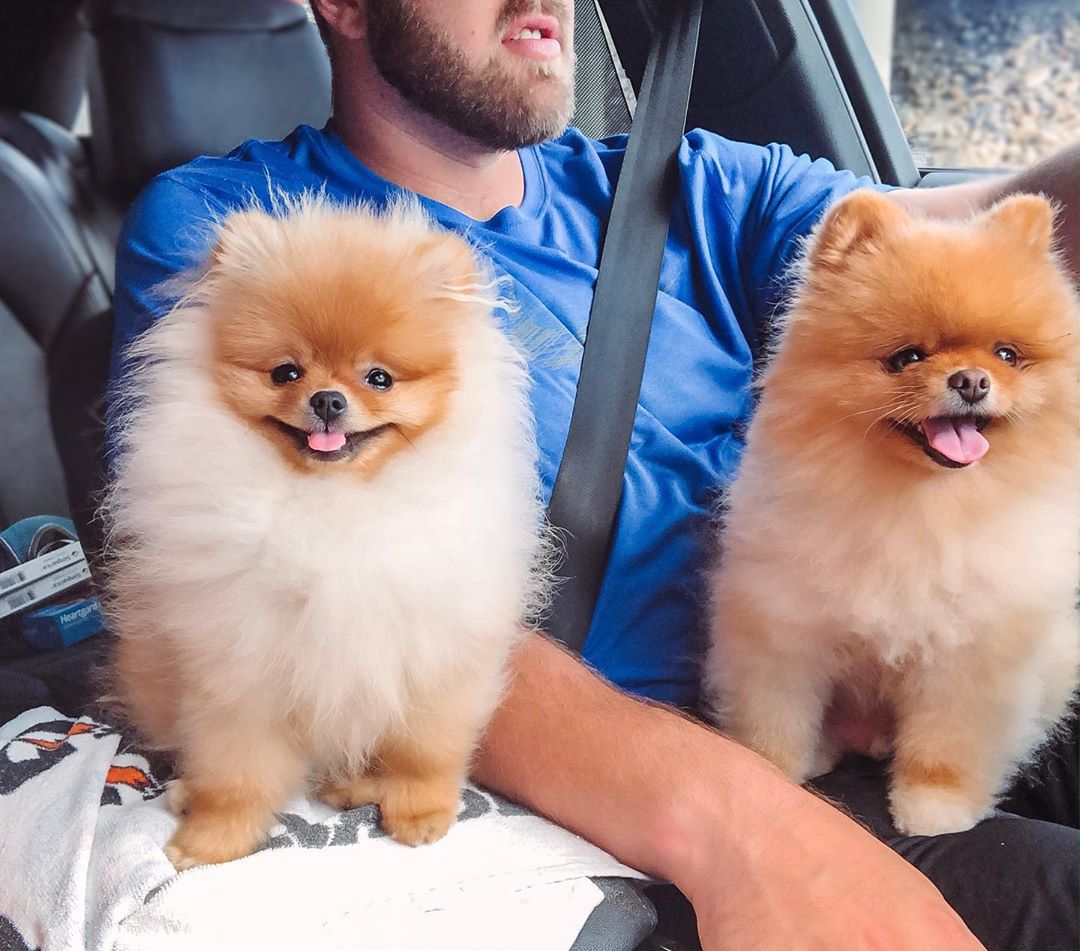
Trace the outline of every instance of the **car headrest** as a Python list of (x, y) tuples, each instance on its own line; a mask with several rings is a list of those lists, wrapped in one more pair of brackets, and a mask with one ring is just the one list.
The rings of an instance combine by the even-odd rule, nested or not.
[(80, 15), (81, 0), (3, 0), (3, 27), (0, 31), (0, 107), (14, 111), (24, 111), (44, 116), (68, 128), (74, 123), (85, 91), (86, 59), (90, 43), (87, 31)]
[(94, 168), (100, 185), (129, 200), (158, 173), (204, 154), (223, 154), (248, 138), (280, 138), (301, 123), (321, 125), (330, 113), (330, 76), (328, 59), (315, 27), (300, 4), (286, 0), (91, 0), (88, 11), (95, 42), (95, 61), (90, 74), (90, 103)]

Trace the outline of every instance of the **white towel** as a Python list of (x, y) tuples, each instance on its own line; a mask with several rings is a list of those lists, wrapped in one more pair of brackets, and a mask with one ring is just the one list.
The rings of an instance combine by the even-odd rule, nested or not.
[(444, 949), (479, 951), (567, 951), (602, 894), (589, 877), (645, 877), (578, 837), (484, 790), (465, 788), (458, 822), (442, 841), (412, 850), (381, 834), (372, 805), (340, 814), (304, 798), (288, 804), (264, 849), (238, 862), (198, 868), (176, 875), (162, 850), (177, 824), (144, 757), (127, 751), (118, 731), (84, 718), (72, 720), (45, 706), (23, 714), (0, 728), (0, 949), (40, 948), (45, 951), (320, 947), (382, 951)]

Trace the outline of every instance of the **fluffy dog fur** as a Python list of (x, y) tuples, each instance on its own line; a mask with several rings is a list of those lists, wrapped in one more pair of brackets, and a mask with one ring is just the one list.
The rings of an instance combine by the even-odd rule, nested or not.
[[(987, 814), (1004, 784), (1062, 716), (1076, 683), (1078, 659), (1077, 595), (1079, 526), (1077, 309), (1073, 290), (1051, 251), (1053, 209), (1039, 196), (1012, 197), (970, 222), (915, 220), (893, 201), (871, 192), (857, 192), (833, 208), (809, 242), (800, 287), (763, 383), (742, 466), (730, 493), (723, 535), (724, 552), (713, 577), (712, 644), (705, 677), (722, 727), (800, 782), (830, 769), (843, 748), (824, 726), (827, 711), (889, 728), (863, 740), (880, 757), (893, 748), (890, 798), (896, 826), (907, 834), (934, 834), (967, 829)], [(985, 398), (969, 404), (949, 378), (971, 370)]]
[[(416, 208), (401, 204), (381, 216), (308, 198), (274, 216), (253, 209), (226, 218), (208, 263), (179, 304), (135, 345), (130, 356), (139, 363), (124, 393), (118, 468), (104, 510), (109, 529), (107, 605), (118, 640), (115, 691), (147, 742), (176, 754), (183, 785), (173, 799), (184, 815), (167, 851), (176, 868), (235, 859), (257, 848), (278, 809), (310, 779), (326, 801), (339, 809), (377, 800), (388, 833), (413, 846), (440, 838), (454, 820), (470, 756), (502, 690), (506, 657), (542, 588), (542, 516), (535, 481), (535, 447), (523, 360), (495, 326), (493, 286), (465, 241), (434, 229)], [(324, 422), (310, 398), (329, 390), (348, 402), (344, 414)]]

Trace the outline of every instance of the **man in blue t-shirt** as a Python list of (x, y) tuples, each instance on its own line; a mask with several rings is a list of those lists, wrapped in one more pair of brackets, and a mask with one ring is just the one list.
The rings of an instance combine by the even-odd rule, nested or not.
[[(704, 948), (882, 947), (957, 950), (979, 946), (926, 878), (833, 807), (789, 783), (755, 756), (673, 710), (632, 696), (693, 708), (701, 643), (698, 585), (709, 496), (733, 475), (750, 406), (751, 334), (778, 301), (782, 274), (798, 241), (837, 197), (870, 183), (779, 146), (747, 146), (698, 131), (685, 136), (679, 155), (681, 190), (673, 216), (610, 564), (582, 663), (537, 635), (515, 655), (515, 677), (474, 770), (478, 779), (573, 828), (626, 861), (674, 882), (693, 902)], [(381, 201), (401, 188), (416, 193), (436, 220), (469, 236), (507, 280), (520, 309), (507, 330), (528, 338), (544, 487), (552, 486), (569, 422), (603, 230), (623, 155), (624, 139), (596, 143), (565, 127), (572, 103), (571, 5), (507, 0), (313, 0), (334, 66), (334, 117), (322, 131), (302, 126), (281, 142), (247, 142), (226, 158), (203, 158), (156, 178), (131, 210), (118, 253), (113, 379), (122, 377), (124, 347), (169, 308), (156, 286), (203, 255), (220, 215), (254, 200), (270, 208), (271, 193), (323, 189), (333, 198)], [(880, 799), (884, 781), (876, 775), (839, 778), (828, 793), (843, 798), (897, 850), (932, 876), (979, 934), (1032, 907), (1023, 878), (1067, 877), (1077, 836), (1064, 826), (992, 818), (990, 836), (1013, 843), (1006, 855), (989, 858), (975, 831), (923, 846), (890, 833), (885, 808), (856, 799)], [(1076, 158), (1063, 156), (1016, 177), (925, 192), (891, 191), (896, 200), (929, 216), (967, 214), (1014, 190), (1043, 190), (1059, 198), (1075, 222)], [(1034, 925), (1025, 948), (1043, 947), (1077, 903), (1055, 895), (1045, 931)]]

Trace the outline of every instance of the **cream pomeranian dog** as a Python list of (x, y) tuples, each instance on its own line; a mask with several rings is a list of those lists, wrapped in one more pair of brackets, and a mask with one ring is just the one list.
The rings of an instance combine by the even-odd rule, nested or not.
[(146, 742), (175, 753), (180, 780), (172, 800), (182, 820), (166, 851), (176, 868), (236, 859), (257, 848), (286, 800), (311, 782), (323, 800), (339, 809), (377, 801), (386, 831), (410, 846), (437, 840), (454, 821), (471, 755), (502, 691), (507, 654), (543, 592), (545, 549), (525, 363), (496, 326), (494, 284), (465, 241), (434, 227), (415, 206), (402, 203), (381, 214), (309, 198), (285, 206), (279, 216), (252, 209), (225, 218), (208, 261), (175, 308), (132, 347), (134, 369), (120, 398), (119, 463), (103, 509), (109, 531), (107, 603), (117, 641), (114, 690)]
[(966, 830), (988, 814), (1006, 781), (1062, 717), (1076, 683), (1080, 639), (1075, 605), (1080, 566), (1080, 486), (1077, 311), (1074, 293), (1051, 249), (1053, 210), (1040, 196), (1013, 196), (970, 222), (917, 220), (884, 196), (861, 190), (834, 207), (809, 241), (800, 285), (763, 385), (740, 471), (730, 491), (711, 607), (712, 646), (705, 676), (721, 727), (801, 782), (829, 770), (843, 750), (824, 725), (827, 711), (890, 727), (868, 741), (873, 754), (893, 753), (889, 799), (896, 827), (909, 835)]

